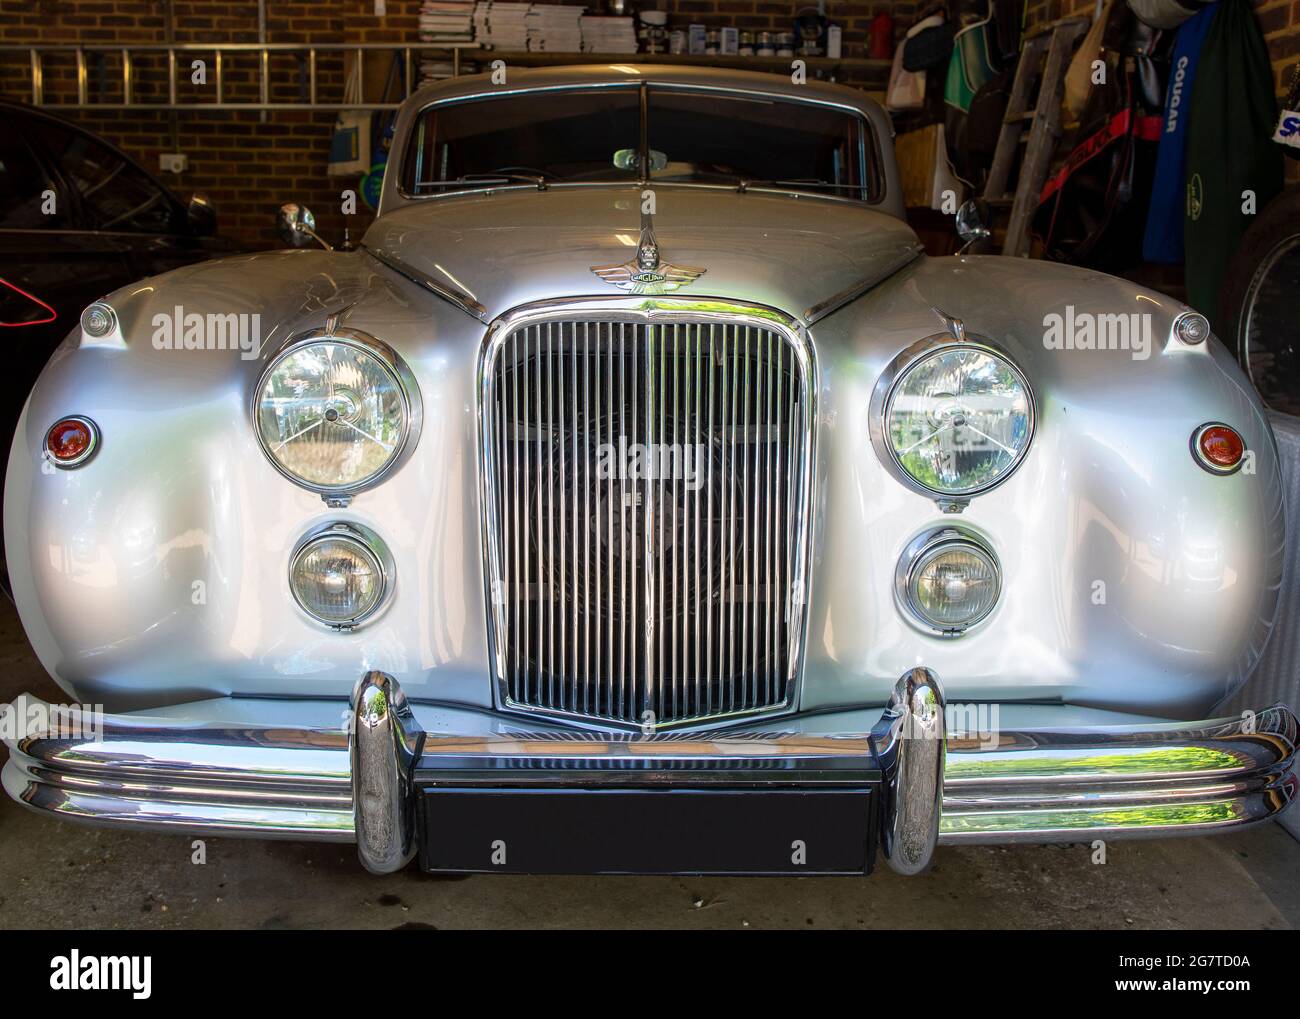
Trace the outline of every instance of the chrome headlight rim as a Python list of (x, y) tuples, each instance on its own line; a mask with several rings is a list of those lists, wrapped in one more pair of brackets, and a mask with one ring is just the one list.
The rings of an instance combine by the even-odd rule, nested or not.
[[(295, 545), (288, 559), (287, 577), (290, 593), (295, 603), (304, 615), (314, 623), (335, 631), (349, 631), (373, 620), (383, 613), (389, 605), (395, 585), (395, 561), (387, 544), (374, 530), (359, 523), (348, 521), (331, 521), (307, 532)], [(380, 578), (380, 590), (373, 603), (368, 609), (347, 620), (339, 621), (327, 620), (316, 614), (303, 602), (295, 582), (296, 568), (301, 558), (318, 545), (328, 540), (342, 541), (360, 550), (361, 554), (372, 562)]]
[[(318, 494), (324, 499), (346, 499), (377, 486), (402, 465), (417, 446), (422, 426), (422, 400), (419, 386), (410, 368), (392, 347), (370, 334), (360, 330), (327, 327), (302, 332), (290, 337), (272, 357), (258, 377), (251, 399), (251, 421), (259, 446), (269, 463), (285, 478), (303, 489)], [(362, 351), (375, 359), (389, 376), (401, 398), (403, 411), (402, 431), (392, 455), (382, 468), (366, 478), (345, 485), (322, 485), (300, 477), (284, 466), (272, 453), (263, 437), (259, 421), (262, 394), (268, 380), (285, 360), (305, 348), (325, 343), (334, 343)]]
[[(963, 635), (985, 623), (1000, 603), (1003, 586), (1003, 574), (1000, 561), (989, 541), (971, 529), (963, 526), (943, 525), (927, 529), (911, 539), (897, 562), (895, 580), (895, 601), (905, 619), (917, 629), (929, 635), (952, 639)], [(915, 605), (911, 594), (912, 582), (921, 569), (937, 555), (953, 548), (962, 548), (973, 551), (988, 561), (994, 580), (994, 592), (987, 608), (980, 614), (959, 625), (940, 625), (923, 614)]]
[[(949, 331), (926, 336), (899, 353), (882, 372), (873, 390), (869, 411), (869, 427), (872, 443), (881, 462), (893, 477), (909, 490), (934, 500), (946, 509), (963, 507), (973, 498), (993, 490), (1013, 476), (1025, 459), (1033, 444), (1037, 423), (1037, 405), (1034, 391), (1025, 373), (1008, 351), (987, 337), (967, 332), (964, 340), (956, 340)], [(1007, 366), (1020, 384), (1026, 399), (1027, 432), (1024, 444), (1010, 464), (993, 480), (963, 489), (938, 489), (920, 482), (904, 466), (889, 436), (888, 417), (897, 391), (913, 370), (925, 361), (951, 350), (967, 350), (979, 352), (995, 358)]]

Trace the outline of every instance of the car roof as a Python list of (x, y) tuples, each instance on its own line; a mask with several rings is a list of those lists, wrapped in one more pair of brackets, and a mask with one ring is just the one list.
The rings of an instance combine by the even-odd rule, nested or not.
[(839, 84), (814, 80), (796, 85), (789, 75), (688, 65), (612, 63), (538, 68), (507, 68), (505, 84), (494, 84), (491, 72), (448, 78), (417, 90), (405, 103), (419, 109), (430, 102), (495, 93), (509, 93), (561, 87), (651, 83), (762, 93), (781, 96), (796, 101), (831, 103), (856, 109), (866, 115), (884, 114), (879, 104), (862, 90)]

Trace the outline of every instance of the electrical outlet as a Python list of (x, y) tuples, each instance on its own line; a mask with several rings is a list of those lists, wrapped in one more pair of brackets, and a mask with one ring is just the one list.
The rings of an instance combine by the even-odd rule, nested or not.
[(182, 153), (162, 153), (160, 156), (160, 171), (178, 174), (185, 172), (188, 168), (188, 156)]

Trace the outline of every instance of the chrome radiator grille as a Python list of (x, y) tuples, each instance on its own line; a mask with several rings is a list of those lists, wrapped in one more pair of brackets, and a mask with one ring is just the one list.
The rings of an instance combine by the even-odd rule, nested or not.
[(643, 726), (782, 709), (792, 702), (798, 672), (804, 599), (811, 419), (808, 352), (796, 335), (766, 323), (629, 317), (534, 322), (502, 333), (488, 347), (482, 378), (483, 471), (491, 630), (502, 707)]

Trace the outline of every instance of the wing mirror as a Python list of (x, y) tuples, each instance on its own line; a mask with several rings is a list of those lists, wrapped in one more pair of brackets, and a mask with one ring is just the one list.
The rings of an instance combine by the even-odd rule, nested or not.
[(959, 237), (963, 242), (961, 253), (980, 245), (991, 237), (992, 233), (988, 225), (989, 219), (988, 206), (981, 200), (968, 200), (959, 207), (955, 219), (955, 228)]
[[(620, 170), (639, 170), (639, 154), (637, 149), (625, 148), (616, 151), (613, 158), (613, 165)], [(661, 151), (650, 149), (649, 154), (650, 168), (651, 172), (663, 169), (667, 164), (667, 155)]]
[(191, 196), (187, 209), (187, 224), (190, 231), (194, 236), (205, 237), (214, 235), (217, 227), (217, 216), (215, 208), (208, 196), (201, 192), (196, 192)]
[(317, 234), (315, 218), (309, 209), (297, 203), (290, 202), (282, 205), (277, 213), (277, 230), (281, 238), (289, 245), (295, 247), (304, 247), (314, 241), (328, 251), (332, 251), (333, 247)]

